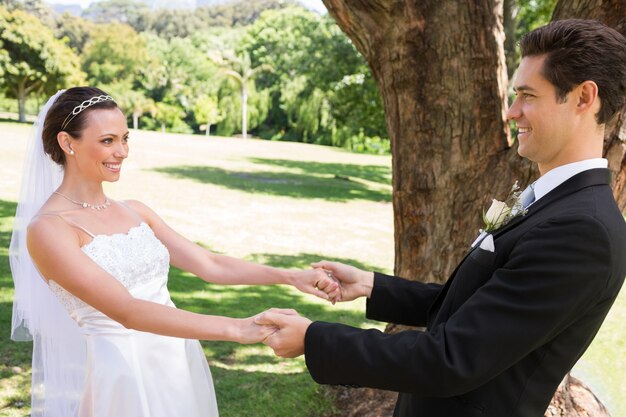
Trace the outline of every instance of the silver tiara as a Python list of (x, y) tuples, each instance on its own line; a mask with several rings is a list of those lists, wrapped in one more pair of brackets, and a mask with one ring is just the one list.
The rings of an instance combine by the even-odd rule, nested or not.
[(75, 107), (74, 108), (71, 113), (69, 113), (63, 122), (60, 130), (64, 130), (67, 126), (73, 119), (75, 117), (80, 113), (89, 107), (101, 102), (106, 101), (114, 101), (112, 97), (108, 95), (99, 95), (101, 96), (96, 96), (84, 101), (80, 104)]

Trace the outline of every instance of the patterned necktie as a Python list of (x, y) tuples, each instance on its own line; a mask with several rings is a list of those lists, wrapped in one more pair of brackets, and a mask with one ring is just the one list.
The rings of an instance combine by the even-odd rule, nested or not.
[(535, 200), (534, 185), (536, 183), (531, 183), (521, 194), (519, 200), (523, 208), (524, 209), (528, 208)]

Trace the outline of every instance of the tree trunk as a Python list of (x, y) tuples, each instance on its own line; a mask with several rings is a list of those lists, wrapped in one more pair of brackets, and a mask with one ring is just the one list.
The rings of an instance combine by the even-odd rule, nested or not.
[(243, 139), (247, 139), (247, 92), (245, 83), (246, 81), (244, 78), (242, 81), (242, 135)]
[(447, 0), (408, 1), (386, 0), (323, 0), (330, 13), (368, 61), (381, 91), (393, 157), (393, 195), (395, 239), (395, 273), (425, 281), (444, 282), (477, 234), (481, 225), (481, 214), (492, 197), (504, 198), (516, 178), (523, 185), (529, 181), (534, 172), (530, 164), (522, 161), (510, 146), (508, 137), (509, 129), (505, 119), (507, 77), (504, 62), (502, 16), (502, 0), (462, 2)]
[(504, 47), (508, 79), (511, 80), (518, 64), (517, 40), (515, 34), (517, 25), (516, 25), (518, 9), (516, 0), (503, 0), (503, 12), (504, 10), (503, 19), (505, 38)]
[[(507, 75), (504, 55), (503, 0), (486, 0), (466, 2), (445, 0), (323, 0), (330, 14), (366, 59), (378, 84), (384, 104), (386, 121), (391, 142), (396, 274), (425, 282), (443, 282), (453, 270), (482, 227), (481, 212), (487, 208), (491, 198), (504, 199), (516, 179), (522, 187), (539, 175), (535, 165), (520, 158), (511, 143), (509, 127), (505, 120)], [(620, 191), (626, 183), (623, 134), (612, 141), (618, 143), (607, 147)], [(617, 199), (622, 209), (626, 206), (626, 196)], [(583, 5), (584, 0), (571, 0)]]
[[(626, 1), (622, 0), (562, 0), (557, 3), (552, 19), (557, 20), (572, 18), (581, 18), (598, 20), (615, 29), (626, 36)], [(612, 172), (614, 181), (613, 188), (615, 197), (621, 210), (626, 209), (626, 109), (619, 116), (606, 130), (604, 145), (604, 155), (609, 161), (609, 167)]]
[(20, 82), (17, 87), (17, 91), (18, 109), (18, 117), (19, 122), (25, 122), (26, 120), (25, 113), (26, 91), (24, 82)]
[(545, 417), (610, 417), (609, 412), (600, 401), (585, 384), (576, 378), (568, 374), (561, 383), (554, 396), (551, 403), (545, 413)]

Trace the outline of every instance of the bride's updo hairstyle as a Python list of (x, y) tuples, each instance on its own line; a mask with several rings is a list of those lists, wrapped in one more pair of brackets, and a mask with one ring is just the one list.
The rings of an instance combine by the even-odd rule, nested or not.
[(99, 109), (113, 109), (118, 107), (114, 100), (103, 91), (94, 87), (74, 87), (67, 90), (59, 96), (49, 110), (45, 119), (42, 133), (43, 145), (44, 150), (51, 158), (56, 163), (63, 166), (65, 165), (65, 154), (59, 145), (57, 139), (57, 134), (62, 131), (66, 132), (75, 139), (80, 139), (82, 132), (86, 127), (87, 116), (92, 110)]

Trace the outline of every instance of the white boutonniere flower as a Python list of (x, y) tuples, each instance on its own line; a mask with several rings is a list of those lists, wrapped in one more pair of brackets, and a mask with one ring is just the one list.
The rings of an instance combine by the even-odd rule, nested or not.
[(483, 220), (485, 224), (485, 228), (483, 229), (487, 232), (490, 232), (499, 228), (505, 223), (507, 219), (510, 215), (512, 209), (505, 202), (493, 199), (490, 207), (487, 212), (483, 214)]
[(501, 201), (493, 199), (490, 207), (487, 212), (483, 212), (483, 220), (485, 225), (481, 232), (491, 233), (505, 225), (516, 216), (525, 214), (527, 212), (523, 208), (519, 200), (521, 193), (517, 181), (516, 181), (512, 187), (508, 197), (505, 201)]

